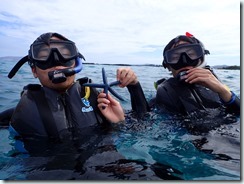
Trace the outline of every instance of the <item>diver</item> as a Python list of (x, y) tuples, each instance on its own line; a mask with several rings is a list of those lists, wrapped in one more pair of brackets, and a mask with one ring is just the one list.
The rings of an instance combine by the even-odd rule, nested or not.
[(192, 113), (201, 110), (223, 107), (228, 113), (232, 113), (236, 115), (240, 115), (240, 100), (234, 92), (230, 90), (227, 86), (223, 84), (213, 71), (213, 70), (210, 66), (206, 64), (205, 55), (210, 54), (209, 50), (206, 50), (202, 42), (200, 41), (191, 34), (187, 32), (186, 35), (180, 35), (170, 41), (165, 47), (163, 51), (163, 67), (172, 72), (173, 77), (166, 79), (161, 79), (155, 82), (156, 96), (150, 100), (149, 105), (151, 107), (158, 107), (172, 113), (177, 114), (188, 115)]
[[(19, 102), (12, 112), (5, 113), (8, 117), (11, 115), (9, 130), (16, 137), (27, 138), (34, 137), (55, 140), (61, 140), (68, 135), (74, 136), (79, 134), (79, 130), (96, 125), (100, 125), (103, 127), (108, 127), (114, 123), (123, 123), (125, 120), (125, 115), (120, 103), (109, 94), (102, 92), (100, 94), (96, 88), (83, 85), (83, 84), (92, 83), (91, 79), (84, 77), (75, 81), (75, 74), (82, 70), (82, 60), (85, 60), (84, 56), (80, 54), (74, 42), (57, 33), (48, 32), (41, 35), (31, 44), (28, 55), (22, 58), (13, 68), (10, 72), (8, 77), (12, 78), (23, 64), (27, 62), (30, 66), (34, 77), (39, 79), (41, 84), (30, 84), (25, 86), (21, 94), (21, 98)], [(117, 69), (117, 79), (120, 87), (127, 87), (130, 93), (131, 97), (132, 108), (137, 112), (143, 111), (140, 97), (145, 98), (137, 77), (130, 67), (126, 67)], [(144, 108), (147, 108), (146, 103)]]

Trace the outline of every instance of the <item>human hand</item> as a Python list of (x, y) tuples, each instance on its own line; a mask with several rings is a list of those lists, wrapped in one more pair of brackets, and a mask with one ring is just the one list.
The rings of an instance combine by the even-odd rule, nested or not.
[[(103, 115), (111, 122), (116, 123), (125, 120), (124, 113), (123, 109), (118, 101), (117, 101), (109, 94), (106, 95), (106, 94), (102, 92), (98, 96), (97, 103), (98, 101), (98, 107)], [(107, 95), (107, 99), (106, 97)]]
[(118, 86), (123, 87), (124, 87), (128, 85), (134, 85), (138, 82), (137, 77), (134, 71), (129, 67), (124, 67), (126, 68), (118, 68), (117, 71), (117, 80), (118, 80), (122, 83)]
[(193, 68), (186, 71), (187, 73), (185, 82), (192, 84), (198, 84), (204, 86), (217, 93), (218, 93), (221, 99), (227, 102), (228, 101), (231, 99), (231, 93), (229, 89), (215, 77), (211, 71), (207, 69), (199, 68)]

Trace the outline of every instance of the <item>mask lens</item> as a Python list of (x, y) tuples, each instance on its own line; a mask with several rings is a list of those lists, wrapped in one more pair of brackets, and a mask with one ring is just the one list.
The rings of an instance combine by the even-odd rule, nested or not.
[(168, 64), (174, 64), (178, 63), (179, 60), (182, 54), (185, 53), (190, 59), (195, 60), (202, 57), (204, 55), (202, 47), (198, 44), (187, 44), (189, 45), (185, 45), (179, 46), (176, 48), (166, 51), (165, 54), (166, 60)]
[(51, 42), (50, 47), (52, 51), (52, 48), (57, 49), (64, 59), (69, 60), (77, 56), (78, 55), (77, 52), (76, 48), (74, 44), (70, 42)]
[(63, 59), (67, 61), (68, 60), (73, 59), (78, 56), (77, 50), (75, 45), (73, 42), (67, 41), (50, 41), (50, 44), (48, 45), (44, 43), (37, 43), (32, 45), (31, 48), (32, 56), (34, 60), (44, 62), (48, 60), (50, 55), (55, 51), (55, 52), (59, 52), (59, 54), (62, 58)]
[(50, 49), (47, 45), (43, 44), (35, 44), (31, 46), (31, 50), (33, 59), (41, 61), (46, 61), (48, 57), (50, 54)]

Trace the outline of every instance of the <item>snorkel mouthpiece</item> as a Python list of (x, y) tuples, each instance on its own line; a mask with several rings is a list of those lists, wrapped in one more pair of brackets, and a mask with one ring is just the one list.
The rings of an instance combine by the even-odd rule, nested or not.
[(177, 81), (184, 82), (185, 82), (186, 77), (187, 73), (187, 70), (186, 70), (179, 72), (176, 78), (179, 80)]
[[(55, 71), (48, 72), (49, 79), (55, 84), (65, 82), (67, 78), (66, 77), (63, 71), (61, 70), (53, 70)], [(66, 70), (65, 68), (64, 70)]]
[(80, 58), (78, 56), (75, 61), (76, 66), (75, 68), (71, 68), (56, 70), (48, 72), (49, 79), (55, 84), (65, 82), (68, 76), (71, 76), (75, 74), (80, 72), (82, 69), (82, 62)]

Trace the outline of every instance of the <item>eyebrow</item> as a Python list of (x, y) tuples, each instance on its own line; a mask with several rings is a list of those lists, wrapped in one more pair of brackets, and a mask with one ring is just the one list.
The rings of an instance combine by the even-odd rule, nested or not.
[(40, 50), (37, 52), (43, 51), (47, 51), (49, 49), (47, 47), (45, 48), (38, 49)]

